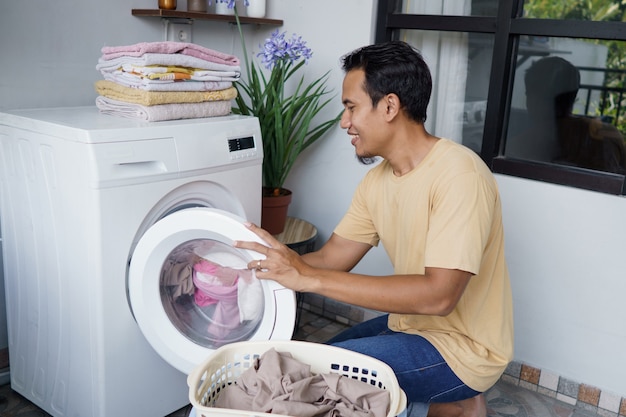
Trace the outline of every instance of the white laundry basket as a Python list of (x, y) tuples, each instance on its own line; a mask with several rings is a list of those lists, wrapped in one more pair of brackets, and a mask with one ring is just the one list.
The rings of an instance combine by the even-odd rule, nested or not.
[(253, 361), (272, 348), (279, 352), (290, 352), (296, 360), (311, 366), (311, 371), (316, 374), (329, 373), (339, 374), (371, 384), (390, 392), (390, 408), (386, 417), (400, 416), (405, 410), (407, 402), (405, 393), (399, 386), (393, 370), (386, 364), (369, 356), (332, 346), (315, 343), (296, 341), (249, 341), (232, 343), (219, 348), (188, 376), (189, 398), (197, 417), (286, 417), (275, 414), (259, 413), (248, 411), (218, 408), (212, 406), (224, 387), (236, 381), (240, 375), (253, 366)]

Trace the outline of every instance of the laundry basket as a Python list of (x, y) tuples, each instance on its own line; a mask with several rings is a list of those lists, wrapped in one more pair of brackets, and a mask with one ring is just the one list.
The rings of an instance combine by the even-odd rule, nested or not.
[(386, 417), (392, 417), (400, 415), (405, 411), (407, 402), (405, 393), (399, 386), (395, 375), (388, 365), (369, 356), (332, 346), (315, 343), (296, 341), (249, 341), (233, 343), (220, 347), (188, 376), (189, 398), (196, 412), (196, 417), (212, 417), (216, 416), (233, 417), (286, 417), (275, 414), (259, 413), (247, 411), (211, 407), (224, 387), (236, 381), (240, 375), (253, 366), (253, 361), (272, 348), (279, 352), (290, 352), (294, 359), (311, 366), (311, 371), (316, 374), (331, 373), (339, 374), (371, 384), (389, 391), (390, 397), (390, 408)]

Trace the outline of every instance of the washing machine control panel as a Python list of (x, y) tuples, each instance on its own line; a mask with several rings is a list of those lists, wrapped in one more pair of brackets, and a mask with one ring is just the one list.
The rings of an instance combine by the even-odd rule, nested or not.
[(228, 139), (228, 144), (231, 160), (249, 158), (256, 157), (257, 153), (255, 141), (253, 136), (245, 136), (236, 138)]

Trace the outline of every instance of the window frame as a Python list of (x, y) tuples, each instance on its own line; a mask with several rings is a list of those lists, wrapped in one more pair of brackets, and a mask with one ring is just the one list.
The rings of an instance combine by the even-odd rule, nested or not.
[(401, 29), (483, 33), (492, 34), (494, 38), (493, 53), (487, 100), (482, 146), (480, 155), (494, 173), (498, 173), (611, 194), (626, 195), (626, 176), (617, 174), (555, 164), (513, 159), (505, 156), (502, 151), (508, 125), (508, 117), (513, 87), (513, 80), (519, 40), (522, 35), (626, 41), (626, 23), (576, 20), (574, 25), (572, 20), (540, 19), (521, 18), (524, 0), (499, 0), (497, 15), (492, 17), (474, 16), (420, 15), (401, 13), (402, 0), (379, 0), (376, 19), (375, 38), (376, 43), (397, 39)]

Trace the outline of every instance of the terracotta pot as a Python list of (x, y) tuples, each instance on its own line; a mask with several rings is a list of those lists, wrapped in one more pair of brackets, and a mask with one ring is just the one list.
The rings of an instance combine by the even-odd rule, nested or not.
[(280, 189), (280, 192), (278, 196), (273, 195), (272, 190), (264, 187), (263, 191), (262, 206), (262, 212), (261, 227), (273, 235), (281, 233), (284, 229), (287, 216), (288, 208), (292, 198), (292, 191), (285, 189)]

